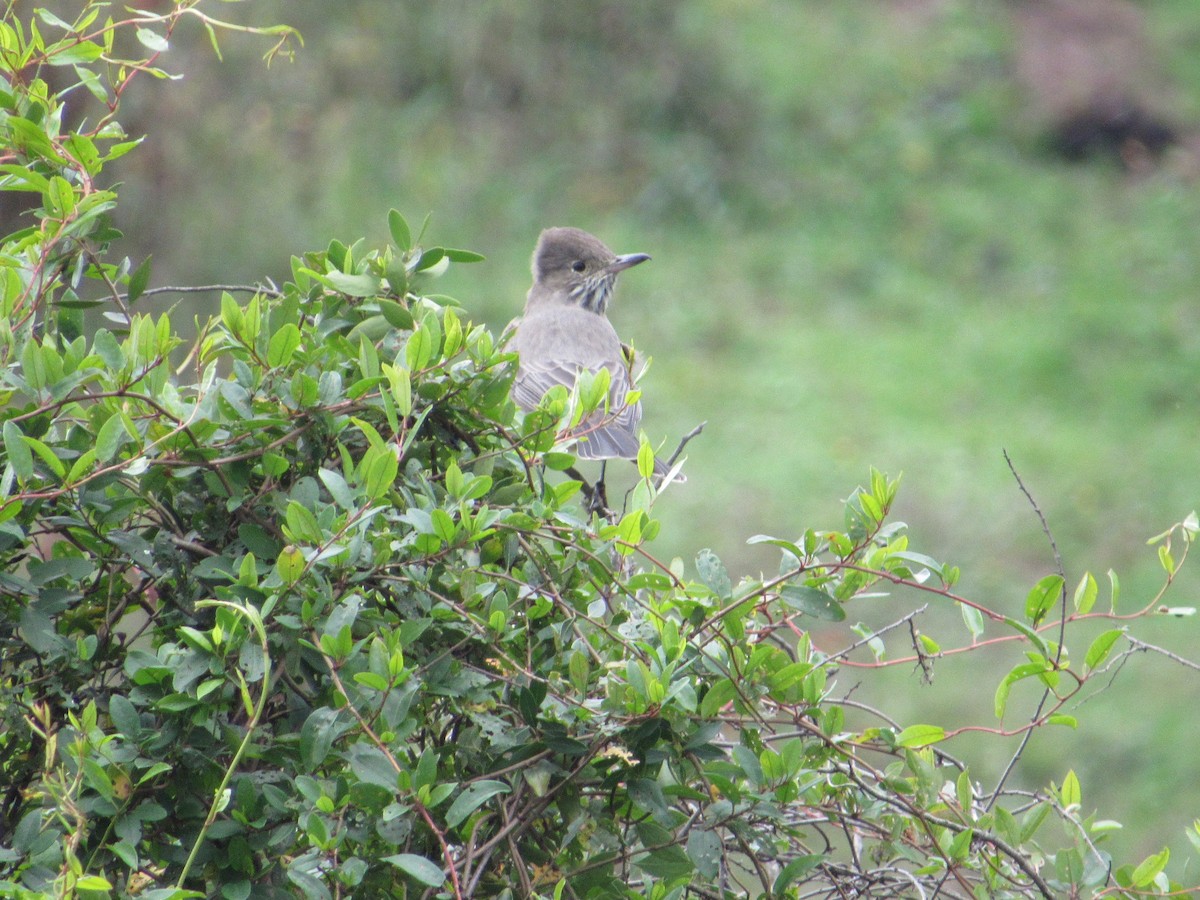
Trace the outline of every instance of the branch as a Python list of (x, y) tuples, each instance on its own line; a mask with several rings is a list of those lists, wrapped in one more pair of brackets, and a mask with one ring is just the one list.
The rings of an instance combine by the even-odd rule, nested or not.
[[(164, 293), (178, 293), (182, 294), (191, 293), (222, 292), (239, 293), (253, 293), (277, 298), (283, 296), (283, 292), (273, 285), (249, 285), (213, 284), (204, 285), (163, 286), (144, 290), (139, 296), (144, 297)], [(121, 299), (127, 299), (129, 294), (120, 294)]]
[(1132, 651), (1154, 652), (1166, 657), (1170, 660), (1193, 670), (1200, 671), (1200, 665), (1163, 648), (1137, 639), (1126, 633), (1124, 636), (1131, 646)]
[(1027, 499), (1038, 518), (1052, 550), (1055, 559), (1057, 572), (1065, 578), (1061, 556), (1046, 519), (1035, 500), (1025, 485), (1006, 450), (1002, 450), (1003, 456), (1021, 491)]
[(666, 461), (666, 465), (668, 469), (673, 467), (679, 457), (689, 442), (700, 434), (708, 422), (705, 421), (700, 423), (682, 437), (674, 452)]
[[(1060, 618), (1060, 631), (1055, 662), (1060, 663), (1063, 651), (1067, 618), (1066, 577), (1060, 553), (1047, 521), (1040, 508), (1018, 473), (1007, 450), (1003, 450), (1003, 456), (1020, 489), (1029, 502), (1040, 522), (1054, 556), (1057, 571), (1062, 580), (1061, 598), (1062, 610)], [(997, 783), (985, 806), (986, 810), (990, 811), (998, 800), (1007, 781), (1031, 740), (1034, 728), (1026, 730)], [(1048, 700), (1052, 693), (1051, 688), (1046, 688), (1040, 698), (1031, 721), (1035, 723), (1040, 720)]]

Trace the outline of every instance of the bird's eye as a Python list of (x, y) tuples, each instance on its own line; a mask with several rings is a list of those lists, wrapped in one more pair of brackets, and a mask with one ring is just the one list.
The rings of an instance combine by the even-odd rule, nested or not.
[(572, 263), (571, 268), (576, 272), (583, 272), (586, 268), (586, 263), (582, 260), (577, 260)]

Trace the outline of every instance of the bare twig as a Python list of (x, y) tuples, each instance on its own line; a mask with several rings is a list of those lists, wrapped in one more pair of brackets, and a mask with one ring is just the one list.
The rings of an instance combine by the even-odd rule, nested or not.
[[(1020, 489), (1027, 499), (1038, 518), (1049, 543), (1055, 560), (1057, 571), (1062, 579), (1060, 631), (1056, 656), (1056, 663), (1060, 661), (1063, 650), (1067, 615), (1066, 604), (1066, 578), (1061, 555), (1047, 521), (1040, 508), (1018, 473), (1007, 450), (1003, 450), (1003, 456)], [(1001, 795), (1004, 787), (1031, 739), (1034, 730), (1031, 726), (1024, 732), (1017, 747), (997, 782), (995, 787), (984, 806), (990, 812)], [(1042, 694), (1031, 720), (1035, 723), (1041, 716), (1052, 692), (1048, 687)]]
[(1002, 450), (1003, 456), (1020, 489), (1030, 504), (1038, 518), (1052, 550), (1056, 564), (1056, 570), (1063, 575), (1063, 565), (1060, 553), (1047, 521), (1040, 508), (1021, 478), (1007, 450)]
[(928, 604), (924, 604), (897, 620), (873, 631), (868, 635), (849, 645), (841, 650), (826, 657), (825, 662), (830, 663), (836, 660), (848, 657), (852, 652), (891, 631), (908, 623), (925, 612), (928, 608)]
[(1180, 656), (1164, 648), (1144, 642), (1125, 633), (1126, 640), (1130, 643), (1132, 651), (1154, 652), (1163, 656), (1170, 660), (1193, 670), (1200, 671), (1200, 664)]
[(668, 468), (672, 468), (689, 442), (700, 434), (708, 422), (705, 421), (700, 423), (682, 437), (675, 450), (666, 462)]
[[(143, 290), (139, 296), (143, 297), (166, 293), (214, 293), (219, 292), (260, 294), (272, 297), (280, 297), (284, 294), (272, 284), (266, 285), (251, 285), (213, 284), (207, 285), (164, 286)], [(117, 295), (123, 300), (128, 298), (128, 293)]]

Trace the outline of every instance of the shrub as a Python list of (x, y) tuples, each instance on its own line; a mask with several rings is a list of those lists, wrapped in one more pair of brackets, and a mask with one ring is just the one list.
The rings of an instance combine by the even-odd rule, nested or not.
[[(133, 148), (114, 118), (130, 78), (155, 69), (167, 35), (185, 15), (220, 29), (192, 3), (100, 23), (103, 4), (88, 3), (77, 21), (4, 19), (3, 186), (33, 199), (32, 224), (7, 236), (0, 251), (3, 469), (0, 475), (0, 895), (25, 897), (640, 896), (1138, 896), (1182, 890), (1165, 875), (1165, 851), (1134, 865), (1113, 861), (1100, 847), (1113, 822), (1086, 816), (1074, 774), (1033, 794), (1008, 787), (1011, 765), (991, 782), (943, 749), (970, 727), (893, 722), (885, 711), (858, 710), (836, 678), (839, 667), (866, 654), (863, 678), (895, 661), (893, 629), (859, 626), (852, 644), (826, 649), (863, 598), (895, 585), (962, 607), (966, 638), (947, 646), (913, 631), (914, 660), (930, 668), (940, 655), (1011, 643), (1025, 651), (993, 696), (1002, 724), (1015, 683), (1037, 683), (1041, 698), (1024, 724), (986, 729), (999, 737), (1073, 725), (1065, 705), (1143, 644), (1125, 630), (1160, 604), (1120, 614), (1114, 577), (1109, 612), (1097, 612), (1098, 584), (1089, 574), (1070, 596), (1061, 573), (1037, 582), (1020, 617), (1007, 617), (954, 592), (958, 571), (909, 548), (903, 524), (887, 520), (897, 483), (876, 472), (850, 497), (842, 527), (803, 530), (797, 541), (757, 536), (781, 550), (778, 575), (734, 581), (711, 550), (698, 553), (693, 569), (654, 558), (656, 487), (640, 480), (620, 513), (585, 514), (565, 429), (598, 399), (558, 396), (524, 417), (509, 402), (512, 356), (453, 300), (428, 293), (432, 278), (478, 255), (433, 244), (394, 211), (386, 248), (338, 243), (293, 259), (289, 284), (220, 293), (220, 312), (186, 340), (169, 313), (151, 312), (150, 266), (108, 259), (114, 189), (99, 186), (105, 164)], [(66, 66), (109, 110), (90, 126), (63, 127), (63, 95), (40, 77), (45, 66)], [(1158, 539), (1169, 584), (1198, 528), (1193, 517)], [(1071, 660), (1081, 627), (1097, 619), (1111, 625)], [(120, 61), (112, 49), (132, 33), (147, 53)]]

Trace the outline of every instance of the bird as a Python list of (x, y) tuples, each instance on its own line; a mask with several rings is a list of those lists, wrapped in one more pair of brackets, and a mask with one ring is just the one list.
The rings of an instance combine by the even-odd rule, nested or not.
[[(640, 446), (639, 429), (642, 416), (641, 401), (627, 402), (632, 383), (632, 354), (623, 345), (606, 315), (618, 274), (651, 258), (645, 253), (616, 254), (594, 235), (574, 227), (552, 227), (541, 232), (532, 257), (533, 282), (509, 347), (518, 353), (518, 367), (510, 396), (525, 411), (535, 409), (546, 393), (559, 384), (571, 389), (582, 371), (596, 373), (606, 368), (610, 376), (608, 406), (586, 416), (571, 432), (580, 439), (576, 451), (582, 458), (603, 460), (617, 458), (636, 460)], [(670, 472), (666, 462), (655, 459), (655, 477), (662, 478)]]

